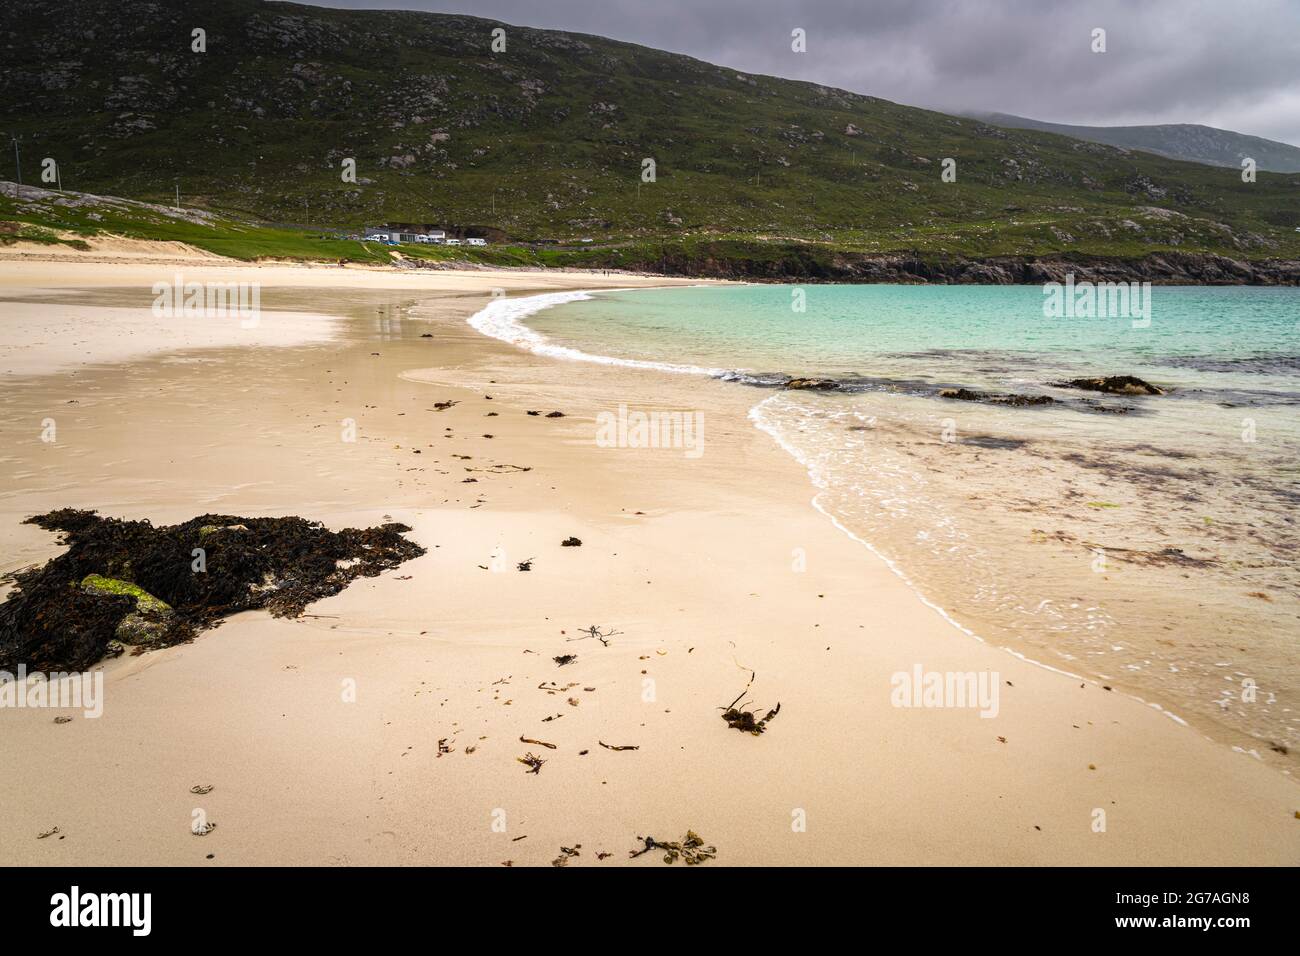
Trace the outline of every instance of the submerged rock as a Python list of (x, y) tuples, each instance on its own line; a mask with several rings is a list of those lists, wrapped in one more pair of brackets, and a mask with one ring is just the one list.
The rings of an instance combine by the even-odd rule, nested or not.
[(834, 390), (840, 388), (840, 384), (837, 380), (810, 378), (790, 378), (782, 384), (782, 388), (798, 390)]
[(949, 399), (1019, 407), (1024, 406), (1036, 406), (1052, 404), (1056, 401), (1049, 396), (1041, 395), (1002, 394), (981, 392), (964, 388), (944, 389), (939, 392), (939, 397)]
[(1164, 390), (1141, 379), (1130, 375), (1089, 378), (1079, 378), (1061, 382), (1050, 383), (1057, 387), (1079, 389), (1117, 395), (1166, 395)]
[(1081, 399), (1079, 404), (1087, 411), (1105, 414), (1126, 414), (1133, 411), (1133, 407), (1125, 405), (1109, 405), (1099, 401), (1090, 399)]

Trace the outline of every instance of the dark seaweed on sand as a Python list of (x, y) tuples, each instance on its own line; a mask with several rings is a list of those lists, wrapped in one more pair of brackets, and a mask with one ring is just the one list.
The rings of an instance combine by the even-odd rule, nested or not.
[[(20, 664), (41, 671), (82, 670), (102, 659), (122, 619), (136, 610), (134, 597), (85, 593), (81, 582), (91, 574), (133, 583), (172, 607), (155, 629), (149, 647), (168, 646), (190, 640), (194, 634), (237, 612), (265, 608), (277, 617), (297, 617), (309, 603), (338, 593), (357, 577), (372, 577), (426, 552), (402, 534), (412, 529), (399, 523), (333, 532), (316, 522), (297, 517), (259, 518), (206, 514), (177, 525), (156, 527), (149, 522), (104, 518), (92, 511), (62, 509), (25, 520), (47, 530), (63, 532), (69, 550), (43, 565), (15, 573), (15, 588), (0, 607), (0, 670), (12, 671)], [(191, 569), (201, 547), (206, 571)]]
[(728, 705), (719, 709), (723, 710), (722, 718), (726, 721), (729, 727), (756, 736), (761, 735), (765, 730), (767, 724), (779, 714), (781, 707), (779, 702), (759, 720), (755, 711), (742, 709), (747, 705), (743, 704), (737, 707), (741, 700), (749, 690), (756, 676), (755, 672), (751, 672), (751, 677), (744, 690)]

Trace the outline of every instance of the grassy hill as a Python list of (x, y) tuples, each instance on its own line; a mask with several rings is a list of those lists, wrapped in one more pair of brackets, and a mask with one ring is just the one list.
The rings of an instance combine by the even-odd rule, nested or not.
[[(469, 17), (402, 12), (346, 11), (250, 0), (189, 0), (181, 9), (148, 0), (8, 0), (0, 6), (0, 134), (20, 138), (25, 181), (34, 182), (43, 156), (57, 159), (65, 188), (171, 204), (178, 185), (184, 205), (221, 211), (227, 222), (260, 219), (283, 238), (383, 222), (428, 223), (508, 241), (520, 260), (646, 265), (675, 253), (785, 257), (897, 254), (927, 258), (1067, 255), (1136, 258), (1171, 252), (1259, 260), (1300, 258), (1300, 175), (1263, 174), (1247, 185), (1236, 170), (1208, 168), (1034, 131), (1011, 130), (811, 84), (742, 74), (693, 59), (591, 36), (521, 28)], [(593, 238), (591, 247), (551, 255), (537, 242)], [(641, 184), (642, 159), (657, 163), (657, 182)], [(207, 52), (191, 52), (191, 30), (205, 29)], [(356, 159), (358, 183), (343, 182), (340, 163)], [(940, 181), (945, 157), (957, 161), (957, 182)], [(506, 51), (491, 52), (491, 30), (506, 29)], [(0, 217), (23, 218), (0, 198)]]
[(1170, 158), (1239, 169), (1243, 158), (1254, 158), (1259, 169), (1285, 173), (1300, 173), (1300, 148), (1264, 138), (1197, 124), (1170, 124), (1123, 126), (1088, 126), (1051, 123), (1003, 113), (973, 113), (966, 114), (997, 126), (1044, 131), (1093, 142), (1146, 151)]

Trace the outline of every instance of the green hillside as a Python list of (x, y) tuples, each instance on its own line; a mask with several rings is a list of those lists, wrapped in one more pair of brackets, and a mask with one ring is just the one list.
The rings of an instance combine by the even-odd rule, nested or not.
[(1253, 158), (1259, 169), (1285, 173), (1300, 173), (1300, 148), (1264, 138), (1196, 124), (1170, 124), (1123, 126), (1092, 126), (1051, 123), (1003, 113), (968, 113), (970, 117), (1003, 127), (1037, 130), (1128, 149), (1142, 150), (1170, 158), (1239, 169), (1244, 158)]
[[(390, 221), (433, 224), (520, 244), (593, 238), (592, 249), (567, 253), (567, 260), (610, 261), (612, 249), (635, 250), (636, 263), (652, 262), (652, 247), (783, 249), (810, 243), (822, 251), (980, 257), (1064, 254), (1131, 258), (1166, 252), (1219, 254), (1239, 260), (1300, 259), (1300, 175), (1260, 173), (1256, 183), (1242, 183), (1241, 174), (1032, 131), (1005, 129), (802, 82), (742, 74), (696, 60), (597, 37), (515, 27), (469, 17), (403, 12), (345, 11), (252, 0), (198, 0), (175, 6), (144, 0), (4, 0), (0, 16), (0, 134), (20, 139), (25, 182), (36, 182), (42, 157), (57, 159), (65, 188), (171, 204), (178, 185), (183, 204), (280, 225), (282, 231), (348, 229)], [(0, 159), (0, 179), (15, 179), (11, 146)], [(658, 181), (641, 184), (642, 159), (654, 158)], [(205, 29), (207, 52), (191, 52), (191, 30)], [(940, 181), (945, 157), (957, 161), (957, 182)], [(492, 29), (506, 29), (506, 51), (491, 52)], [(341, 162), (356, 159), (357, 183), (342, 181)], [(522, 258), (546, 259), (536, 246)]]

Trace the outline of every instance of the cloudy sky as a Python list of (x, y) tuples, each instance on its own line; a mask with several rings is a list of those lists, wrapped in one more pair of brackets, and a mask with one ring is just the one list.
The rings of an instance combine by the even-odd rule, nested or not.
[[(743, 71), (810, 80), (903, 103), (950, 111), (975, 110), (1006, 112), (1054, 122), (1105, 125), (1148, 123), (1201, 123), (1300, 145), (1300, 0), (819, 0), (306, 0), (318, 5), (465, 13), (522, 25), (590, 33), (686, 54)], [(791, 30), (806, 30), (807, 53), (791, 52)], [(1092, 30), (1106, 29), (1106, 53), (1092, 53)]]

